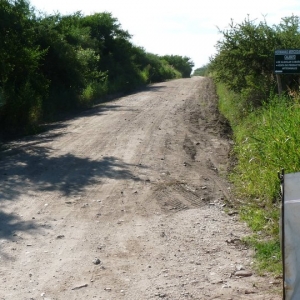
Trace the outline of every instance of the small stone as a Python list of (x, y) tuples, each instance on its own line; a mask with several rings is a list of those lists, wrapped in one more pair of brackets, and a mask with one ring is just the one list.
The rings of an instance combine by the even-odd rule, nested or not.
[(244, 277), (249, 277), (253, 275), (252, 272), (243, 270), (239, 270), (241, 271), (236, 271), (235, 274), (235, 276)]
[(70, 290), (77, 290), (83, 288), (88, 287), (88, 284), (82, 284), (84, 285), (80, 285), (73, 288)]
[(228, 213), (229, 216), (237, 215), (239, 213), (236, 211), (231, 211), (229, 212)]
[(274, 285), (278, 285), (282, 283), (279, 281), (271, 281), (270, 284)]
[(99, 265), (101, 262), (99, 258), (95, 258), (93, 261), (93, 262), (95, 265)]
[(245, 270), (244, 266), (242, 265), (237, 265), (236, 268), (237, 271)]
[(65, 237), (64, 235), (59, 235), (55, 238), (60, 239), (61, 239)]

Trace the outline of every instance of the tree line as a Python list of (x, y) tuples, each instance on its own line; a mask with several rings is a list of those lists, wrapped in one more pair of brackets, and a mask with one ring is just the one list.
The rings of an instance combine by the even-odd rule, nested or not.
[[(228, 89), (239, 94), (245, 105), (254, 107), (259, 106), (270, 99), (270, 95), (277, 93), (277, 81), (274, 72), (274, 53), (275, 49), (292, 49), (296, 48), (300, 49), (300, 20), (298, 16), (283, 17), (279, 25), (267, 25), (266, 20), (259, 22), (255, 20), (250, 20), (249, 15), (242, 23), (238, 24), (231, 21), (228, 28), (224, 30), (219, 30), (222, 37), (218, 42), (216, 46), (217, 53), (210, 59), (209, 69), (216, 81), (224, 83)], [(299, 75), (285, 75), (281, 77), (282, 81), (283, 89), (286, 92), (299, 90)]]
[(69, 15), (54, 14), (49, 15), (36, 11), (27, 0), (0, 0), (0, 127), (2, 132), (10, 133), (22, 130), (26, 132), (32, 132), (41, 122), (54, 119), (59, 112), (92, 105), (96, 99), (111, 93), (122, 92), (128, 92), (138, 87), (146, 84), (184, 77), (190, 77), (191, 72), (194, 65), (190, 58), (177, 55), (169, 55), (161, 56), (147, 52), (144, 48), (134, 45), (131, 41), (131, 36), (129, 32), (123, 29), (117, 19), (107, 12), (84, 16), (80, 11)]

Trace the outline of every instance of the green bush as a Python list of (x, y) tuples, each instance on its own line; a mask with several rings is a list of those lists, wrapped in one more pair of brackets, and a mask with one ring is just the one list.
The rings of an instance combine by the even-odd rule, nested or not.
[(203, 65), (202, 67), (195, 69), (192, 75), (193, 76), (208, 76), (209, 72), (209, 64), (205, 64), (207, 65)]
[(0, 121), (1, 127), (8, 133), (12, 132), (14, 128), (25, 128), (27, 132), (29, 127), (33, 127), (40, 119), (42, 115), (41, 104), (48, 94), (48, 85), (49, 83), (40, 71), (40, 68), (45, 52), (40, 49), (36, 43), (37, 38), (34, 29), (37, 21), (34, 14), (29, 5), (26, 1), (22, 0), (10, 1), (4, 0), (0, 2), (0, 86), (1, 96)]
[(181, 73), (181, 77), (185, 78), (189, 78), (191, 75), (192, 69), (194, 66), (194, 64), (189, 57), (184, 57), (177, 55), (166, 55), (161, 57), (168, 63), (168, 64)]
[[(262, 271), (266, 270), (278, 273), (281, 269), (279, 240), (279, 221), (280, 209), (278, 201), (280, 197), (280, 183), (276, 172), (284, 168), (287, 173), (298, 172), (300, 168), (300, 155), (299, 151), (300, 137), (300, 105), (298, 100), (285, 96), (274, 95), (259, 108), (253, 110), (247, 109), (240, 105), (239, 94), (229, 91), (223, 84), (218, 84), (217, 89), (219, 97), (219, 109), (229, 121), (233, 129), (234, 141), (233, 153), (236, 163), (229, 177), (234, 184), (235, 195), (239, 200), (236, 204), (239, 208), (241, 217), (256, 234), (251, 239), (251, 243), (257, 250), (256, 255), (259, 261), (258, 266)], [(272, 268), (267, 266), (272, 263)]]
[[(255, 111), (245, 118), (242, 125), (239, 126), (239, 130), (235, 133), (237, 144), (235, 151), (239, 158), (239, 167), (237, 169), (237, 173), (243, 183), (243, 189), (244, 193), (258, 197), (266, 201), (270, 201), (275, 200), (278, 196), (278, 184), (277, 171), (284, 167), (287, 172), (296, 172), (300, 167), (300, 154), (298, 150), (300, 142), (299, 122), (300, 118), (300, 106), (284, 96), (272, 99), (260, 109)], [(259, 181), (254, 178), (259, 178)]]
[[(248, 105), (255, 107), (262, 105), (277, 88), (277, 83), (274, 74), (274, 50), (283, 48), (300, 48), (300, 24), (299, 17), (294, 16), (283, 18), (280, 24), (276, 26), (270, 26), (264, 21), (258, 23), (247, 18), (240, 24), (236, 24), (232, 21), (229, 25), (229, 29), (219, 30), (223, 37), (216, 45), (217, 54), (211, 59), (210, 68), (216, 81), (225, 84), (228, 89), (240, 94), (242, 101), (248, 102)], [(298, 76), (292, 75), (287, 75), (282, 78), (284, 91), (298, 89)]]
[(39, 123), (46, 120), (54, 120), (59, 113), (82, 107), (89, 107), (98, 99), (110, 93), (123, 92), (127, 93), (146, 84), (182, 77), (183, 73), (189, 70), (191, 63), (187, 57), (171, 56), (163, 58), (147, 52), (142, 48), (134, 46), (130, 40), (131, 36), (110, 13), (96, 13), (85, 17), (79, 12), (69, 15), (62, 15), (58, 13), (52, 15), (36, 14), (34, 10), (26, 0), (2, 0), (0, 6), (0, 128), (8, 134), (35, 131)]

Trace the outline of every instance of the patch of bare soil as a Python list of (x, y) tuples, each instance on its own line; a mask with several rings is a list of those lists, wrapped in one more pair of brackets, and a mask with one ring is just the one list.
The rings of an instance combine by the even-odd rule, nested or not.
[(236, 215), (229, 216), (224, 211), (224, 206), (230, 198), (230, 187), (225, 177), (229, 162), (230, 141), (227, 136), (226, 128), (217, 113), (214, 87), (210, 79), (195, 77), (151, 85), (143, 91), (121, 98), (97, 107), (69, 120), (52, 125), (52, 130), (37, 136), (15, 141), (1, 154), (0, 183), (0, 299), (42, 299), (46, 300), (65, 299), (171, 299), (279, 299), (280, 282), (268, 277), (259, 277), (251, 268), (253, 252), (245, 247), (240, 239), (249, 233), (244, 224), (239, 222)]

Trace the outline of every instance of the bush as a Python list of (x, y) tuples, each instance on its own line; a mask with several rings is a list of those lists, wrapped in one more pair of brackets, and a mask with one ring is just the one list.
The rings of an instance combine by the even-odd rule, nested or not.
[[(82, 107), (90, 107), (96, 99), (109, 93), (124, 92), (130, 92), (136, 88), (151, 82), (157, 82), (181, 77), (183, 73), (187, 71), (191, 64), (188, 58), (176, 56), (163, 58), (153, 54), (148, 53), (142, 48), (134, 46), (130, 41), (131, 35), (126, 31), (122, 29), (117, 19), (109, 13), (98, 13), (88, 16), (83, 16), (80, 12), (63, 16), (58, 13), (53, 15), (44, 15), (40, 13), (37, 18), (34, 11), (26, 0), (2, 0), (0, 4), (0, 121), (1, 129), (7, 133), (35, 131), (35, 127), (42, 121), (55, 119), (58, 112), (63, 112)], [(172, 58), (172, 65), (168, 62)]]
[[(274, 50), (277, 48), (300, 48), (300, 24), (298, 16), (291, 16), (293, 17), (283, 18), (281, 23), (277, 26), (270, 26), (264, 21), (258, 23), (247, 18), (240, 24), (236, 24), (232, 21), (229, 25), (229, 29), (219, 31), (224, 37), (216, 44), (217, 53), (211, 60), (211, 70), (216, 81), (224, 83), (228, 89), (240, 94), (242, 99), (246, 101), (251, 105), (255, 107), (259, 106), (270, 98), (268, 96), (276, 90), (276, 80), (273, 70)], [(298, 89), (298, 85), (297, 76), (293, 75), (284, 76), (283, 83), (284, 90)]]
[(48, 82), (40, 71), (41, 62), (45, 54), (36, 44), (36, 36), (33, 29), (37, 21), (28, 3), (23, 0), (9, 1), (5, 0), (0, 2), (0, 86), (1, 96), (0, 120), (1, 126), (7, 133), (11, 132), (15, 128), (25, 127), (25, 128), (34, 126), (40, 119), (42, 115), (41, 106), (42, 101), (47, 97), (48, 91)]
[[(240, 104), (239, 95), (226, 89), (224, 85), (218, 84), (219, 105), (220, 110), (229, 121), (233, 129), (235, 143), (233, 153), (236, 160), (236, 164), (230, 175), (230, 179), (234, 184), (236, 197), (243, 200), (239, 201), (240, 216), (256, 234), (251, 239), (251, 245), (256, 246), (260, 268), (278, 273), (281, 267), (279, 242), (279, 218), (280, 210), (278, 202), (280, 195), (280, 183), (277, 176), (277, 172), (284, 168), (287, 173), (296, 172), (300, 170), (300, 155), (298, 150), (300, 142), (299, 122), (300, 118), (300, 104), (298, 100), (285, 96), (272, 95), (261, 107), (251, 111), (249, 109), (245, 110)], [(267, 265), (273, 264), (271, 268)]]

